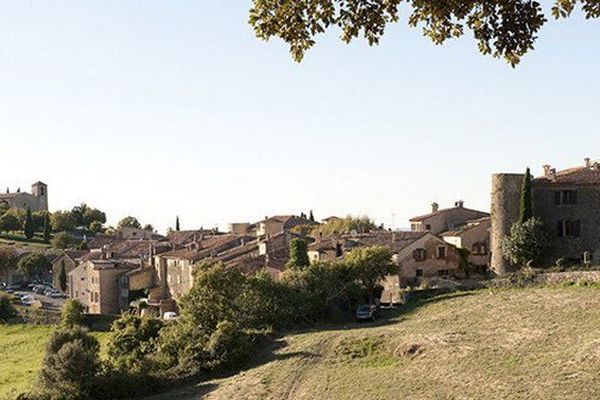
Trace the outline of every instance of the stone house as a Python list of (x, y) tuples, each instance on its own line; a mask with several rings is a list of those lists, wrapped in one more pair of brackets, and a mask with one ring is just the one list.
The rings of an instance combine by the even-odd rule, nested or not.
[(267, 217), (258, 223), (256, 233), (257, 237), (270, 236), (274, 236), (286, 232), (290, 232), (294, 227), (305, 225), (317, 225), (317, 223), (306, 218), (292, 215), (278, 215), (280, 216)]
[(469, 264), (476, 267), (480, 270), (484, 270), (489, 266), (490, 258), (490, 238), (491, 218), (487, 217), (468, 222), (464, 225), (453, 231), (448, 231), (438, 235), (445, 241), (451, 244), (457, 248), (462, 248), (468, 250), (470, 254), (468, 258)]
[[(596, 264), (600, 263), (600, 163), (586, 158), (582, 165), (559, 171), (549, 165), (544, 165), (542, 175), (532, 180), (532, 193), (533, 215), (543, 220), (551, 238), (551, 245), (544, 261), (550, 265), (560, 258), (568, 259), (581, 263), (587, 254), (589, 262)], [(495, 174), (492, 178), (492, 221), (491, 225), (492, 269), (499, 274), (510, 272), (513, 268), (502, 256), (502, 241), (518, 218), (519, 212), (519, 201), (523, 174)]]
[(143, 239), (144, 240), (148, 240), (152, 239), (155, 240), (159, 240), (163, 238), (163, 236), (148, 230), (130, 227), (125, 227), (117, 229), (117, 235), (120, 239), (135, 240)]
[(17, 208), (26, 210), (28, 207), (32, 212), (41, 211), (48, 211), (48, 190), (47, 185), (41, 182), (37, 182), (32, 185), (31, 193), (21, 192), (20, 190), (16, 192), (0, 194), (0, 204), (5, 204), (12, 208)]
[(405, 244), (403, 248), (399, 249), (393, 256), (394, 263), (398, 265), (398, 274), (386, 278), (382, 283), (384, 290), (380, 301), (387, 303), (399, 302), (398, 293), (399, 289), (411, 285), (417, 285), (420, 281), (430, 278), (437, 278), (450, 279), (463, 277), (463, 261), (457, 249), (453, 246), (431, 233), (424, 233), (423, 235)]
[(446, 231), (451, 231), (463, 225), (469, 221), (487, 217), (491, 215), (485, 212), (466, 208), (463, 201), (457, 201), (454, 208), (440, 209), (438, 203), (433, 203), (431, 213), (412, 218), (410, 219), (411, 227), (411, 231), (423, 231), (430, 232), (436, 235)]
[[(51, 260), (52, 264), (52, 286), (57, 289), (61, 289), (60, 279), (61, 271), (64, 270), (67, 276), (81, 262), (83, 257), (90, 253), (88, 251), (66, 250), (61, 253)], [(69, 293), (68, 286), (69, 281), (67, 278), (67, 293)]]
[(139, 268), (139, 266), (115, 261), (116, 260), (88, 260), (81, 263), (68, 274), (69, 290), (69, 297), (78, 301), (85, 306), (87, 314), (116, 314), (128, 309), (129, 303), (129, 289), (126, 274)]

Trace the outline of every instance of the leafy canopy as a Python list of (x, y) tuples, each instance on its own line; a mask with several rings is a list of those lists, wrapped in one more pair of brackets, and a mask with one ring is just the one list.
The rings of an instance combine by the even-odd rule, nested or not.
[[(341, 39), (347, 43), (360, 36), (364, 37), (370, 45), (378, 44), (388, 25), (400, 21), (401, 5), (411, 10), (408, 20), (410, 27), (422, 27), (423, 33), (436, 44), (442, 44), (449, 39), (461, 37), (467, 28), (472, 32), (481, 53), (504, 59), (514, 67), (527, 52), (533, 49), (538, 33), (547, 20), (539, 2), (528, 0), (449, 0), (445, 1), (415, 0), (254, 0), (249, 14), (249, 21), (258, 37), (264, 40), (279, 36), (289, 47), (295, 61), (301, 61), (306, 53), (315, 43), (315, 37), (333, 27), (341, 29)], [(551, 12), (556, 19), (568, 17), (576, 6), (580, 5), (587, 18), (598, 18), (600, 14), (600, 2), (596, 0), (556, 0)]]

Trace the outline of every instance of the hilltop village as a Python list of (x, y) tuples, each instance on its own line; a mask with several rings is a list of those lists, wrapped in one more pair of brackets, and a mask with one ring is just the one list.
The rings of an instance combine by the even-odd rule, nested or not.
[[(399, 288), (418, 286), (426, 281), (458, 281), (505, 274), (515, 269), (502, 253), (502, 243), (519, 217), (519, 207), (524, 174), (496, 174), (492, 180), (492, 212), (471, 209), (461, 200), (449, 207), (441, 207), (434, 202), (427, 213), (410, 219), (410, 231), (390, 231), (377, 226), (367, 218), (340, 217), (332, 216), (317, 221), (312, 213), (296, 215), (274, 215), (255, 222), (229, 224), (228, 233), (212, 229), (178, 230), (179, 224), (165, 236), (155, 233), (152, 228), (123, 224), (115, 229), (89, 229), (73, 226), (69, 234), (78, 239), (61, 250), (20, 248), (18, 242), (14, 242), (18, 260), (33, 252), (41, 252), (47, 257), (50, 267), (44, 277), (51, 281), (55, 289), (80, 302), (89, 314), (116, 314), (129, 309), (134, 302), (142, 300), (156, 315), (177, 311), (177, 302), (191, 289), (195, 267), (205, 262), (221, 262), (227, 267), (251, 275), (262, 270), (278, 280), (289, 265), (291, 243), (300, 241), (305, 244), (309, 263), (333, 262), (344, 259), (349, 252), (360, 247), (382, 246), (389, 250), (398, 272), (380, 281), (382, 289), (379, 299), (383, 304), (399, 302)], [(587, 264), (598, 257), (600, 239), (596, 209), (600, 191), (600, 165), (587, 158), (583, 165), (562, 171), (545, 166), (541, 176), (531, 181), (533, 214), (543, 220), (551, 240), (546, 257), (550, 265), (558, 259)], [(44, 183), (33, 183), (31, 194), (19, 191), (0, 195), (0, 204), (7, 216), (13, 210), (41, 213), (48, 211), (48, 188)], [(25, 279), (16, 268), (4, 268), (4, 285), (15, 285)], [(100, 215), (98, 223), (106, 222)], [(94, 215), (93, 209), (86, 214)]]

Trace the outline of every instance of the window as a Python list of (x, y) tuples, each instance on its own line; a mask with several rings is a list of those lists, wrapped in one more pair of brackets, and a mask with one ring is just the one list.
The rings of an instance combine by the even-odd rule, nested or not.
[(437, 250), (436, 257), (438, 259), (445, 259), (446, 257), (446, 247), (444, 246), (439, 246), (438, 248), (437, 246)]
[(472, 255), (487, 255), (487, 247), (485, 243), (474, 243), (471, 250)]
[(413, 255), (414, 259), (417, 261), (424, 261), (426, 258), (426, 250), (421, 248), (422, 249), (418, 249), (414, 250)]
[(557, 205), (573, 205), (578, 203), (578, 194), (576, 190), (564, 190), (560, 191), (554, 191), (555, 203)]
[(557, 226), (558, 230), (557, 231), (558, 237), (569, 238), (576, 238), (580, 237), (581, 233), (581, 221), (577, 220), (578, 221), (562, 220), (557, 222)]
[(441, 270), (439, 270), (438, 273), (439, 276), (448, 276), (449, 274), (449, 270), (445, 269)]
[(430, 224), (426, 224), (425, 226), (425, 230), (428, 231), (432, 230), (431, 229), (431, 225)]
[(94, 295), (94, 302), (97, 303), (99, 302), (99, 296), (98, 292), (95, 292)]
[(416, 276), (418, 277), (422, 277), (423, 275), (423, 270), (421, 269), (417, 269), (416, 272)]

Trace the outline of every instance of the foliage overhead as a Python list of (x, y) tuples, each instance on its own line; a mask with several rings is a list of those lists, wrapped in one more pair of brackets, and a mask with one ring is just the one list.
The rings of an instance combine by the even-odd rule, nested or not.
[[(442, 44), (449, 39), (462, 37), (466, 29), (471, 31), (481, 53), (504, 59), (514, 67), (528, 51), (532, 50), (540, 30), (547, 20), (540, 2), (528, 0), (459, 0), (438, 1), (422, 0), (375, 0), (371, 1), (349, 0), (253, 0), (248, 19), (258, 38), (265, 40), (275, 37), (282, 39), (289, 47), (293, 58), (298, 62), (302, 60), (306, 51), (314, 46), (316, 36), (333, 27), (341, 29), (341, 39), (347, 43), (362, 35), (370, 45), (378, 44), (388, 25), (399, 21), (403, 5), (407, 9), (408, 23), (411, 27), (421, 27), (425, 36), (429, 37), (435, 44)], [(555, 19), (568, 17), (576, 7), (580, 6), (587, 18), (598, 18), (600, 14), (600, 2), (596, 0), (556, 0), (551, 12)]]

